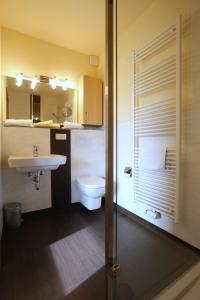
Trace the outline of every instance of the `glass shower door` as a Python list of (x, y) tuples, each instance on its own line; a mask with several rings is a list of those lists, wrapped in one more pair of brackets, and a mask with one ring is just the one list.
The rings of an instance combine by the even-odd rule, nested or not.
[(152, 299), (196, 263), (198, 259), (194, 251), (180, 240), (200, 249), (198, 229), (198, 195), (200, 191), (199, 185), (195, 179), (200, 173), (197, 145), (199, 138), (198, 121), (200, 113), (200, 107), (197, 100), (200, 94), (199, 85), (200, 64), (199, 54), (200, 6), (199, 1), (191, 0), (148, 0), (140, 1), (116, 0), (107, 2), (107, 83), (106, 87), (107, 95), (107, 186), (106, 209), (107, 251), (107, 299), (127, 300), (132, 299)]

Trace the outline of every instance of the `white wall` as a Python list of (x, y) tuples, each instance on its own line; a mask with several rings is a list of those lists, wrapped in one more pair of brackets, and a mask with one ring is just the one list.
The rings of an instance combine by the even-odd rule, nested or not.
[(72, 202), (80, 202), (80, 195), (76, 186), (75, 181), (77, 177), (82, 176), (90, 176), (94, 175), (98, 176), (105, 177), (105, 159), (104, 136), (104, 130), (71, 130), (71, 169), (72, 191)]
[(44, 175), (41, 178), (41, 187), (39, 191), (36, 190), (32, 181), (32, 179), (25, 174), (18, 173), (15, 169), (8, 168), (8, 157), (12, 155), (14, 156), (33, 155), (33, 145), (39, 145), (39, 154), (46, 154), (50, 153), (50, 129), (31, 128), (3, 127), (3, 170), (3, 191), (4, 203), (12, 202), (18, 201), (22, 203), (22, 208), (23, 212), (27, 212), (46, 208), (51, 207), (51, 176), (50, 171), (46, 171)]
[[(200, 211), (200, 204), (199, 200), (200, 190), (199, 180), (200, 176), (200, 159), (199, 155), (200, 133), (199, 120), (200, 112), (199, 99), (200, 93), (199, 89), (200, 71), (200, 59), (199, 54), (200, 50), (199, 31), (200, 10), (198, 1), (180, 0), (154, 0), (142, 14), (132, 21), (132, 23), (122, 32), (118, 35), (118, 204), (152, 223), (170, 232), (195, 246), (200, 248), (200, 233), (199, 229)], [(155, 220), (147, 216), (145, 212), (145, 206), (134, 202), (134, 178), (126, 177), (123, 172), (125, 166), (133, 166), (133, 102), (132, 92), (133, 88), (132, 84), (133, 66), (132, 61), (133, 49), (141, 47), (152, 38), (167, 28), (174, 23), (180, 14), (183, 18), (183, 54), (182, 58), (183, 70), (183, 88), (182, 111), (183, 122), (182, 123), (182, 134), (181, 181), (180, 216), (179, 222), (175, 224), (170, 218), (163, 216), (160, 220)], [(120, 18), (120, 13), (119, 11), (118, 22), (124, 22)]]

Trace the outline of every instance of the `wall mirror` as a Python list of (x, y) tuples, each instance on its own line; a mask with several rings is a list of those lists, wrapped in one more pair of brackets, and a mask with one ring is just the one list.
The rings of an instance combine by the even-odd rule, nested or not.
[(61, 123), (65, 121), (73, 122), (77, 122), (77, 98), (75, 89), (69, 88), (65, 91), (60, 87), (54, 89), (47, 83), (39, 82), (33, 91), (30, 87), (30, 81), (24, 79), (21, 86), (16, 86), (16, 79), (12, 77), (5, 77), (6, 91), (6, 119), (31, 119), (35, 122), (47, 121), (48, 120), (53, 120), (54, 123)]

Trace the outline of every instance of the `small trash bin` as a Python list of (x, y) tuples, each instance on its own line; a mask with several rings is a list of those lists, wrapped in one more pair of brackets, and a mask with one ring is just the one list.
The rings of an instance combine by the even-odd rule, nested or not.
[(5, 205), (4, 206), (4, 213), (5, 223), (8, 228), (14, 229), (20, 227), (22, 220), (22, 214), (21, 203), (17, 202), (12, 202), (14, 203), (9, 203)]

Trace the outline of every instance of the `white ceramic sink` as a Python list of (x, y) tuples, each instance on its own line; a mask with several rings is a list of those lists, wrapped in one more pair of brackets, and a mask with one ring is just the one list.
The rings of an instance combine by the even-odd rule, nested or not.
[(67, 157), (62, 155), (58, 155), (50, 154), (49, 155), (29, 156), (10, 156), (8, 159), (8, 164), (10, 168), (16, 168), (17, 171), (22, 172), (34, 172), (48, 170), (53, 170), (57, 169), (60, 165), (64, 165), (66, 163)]

